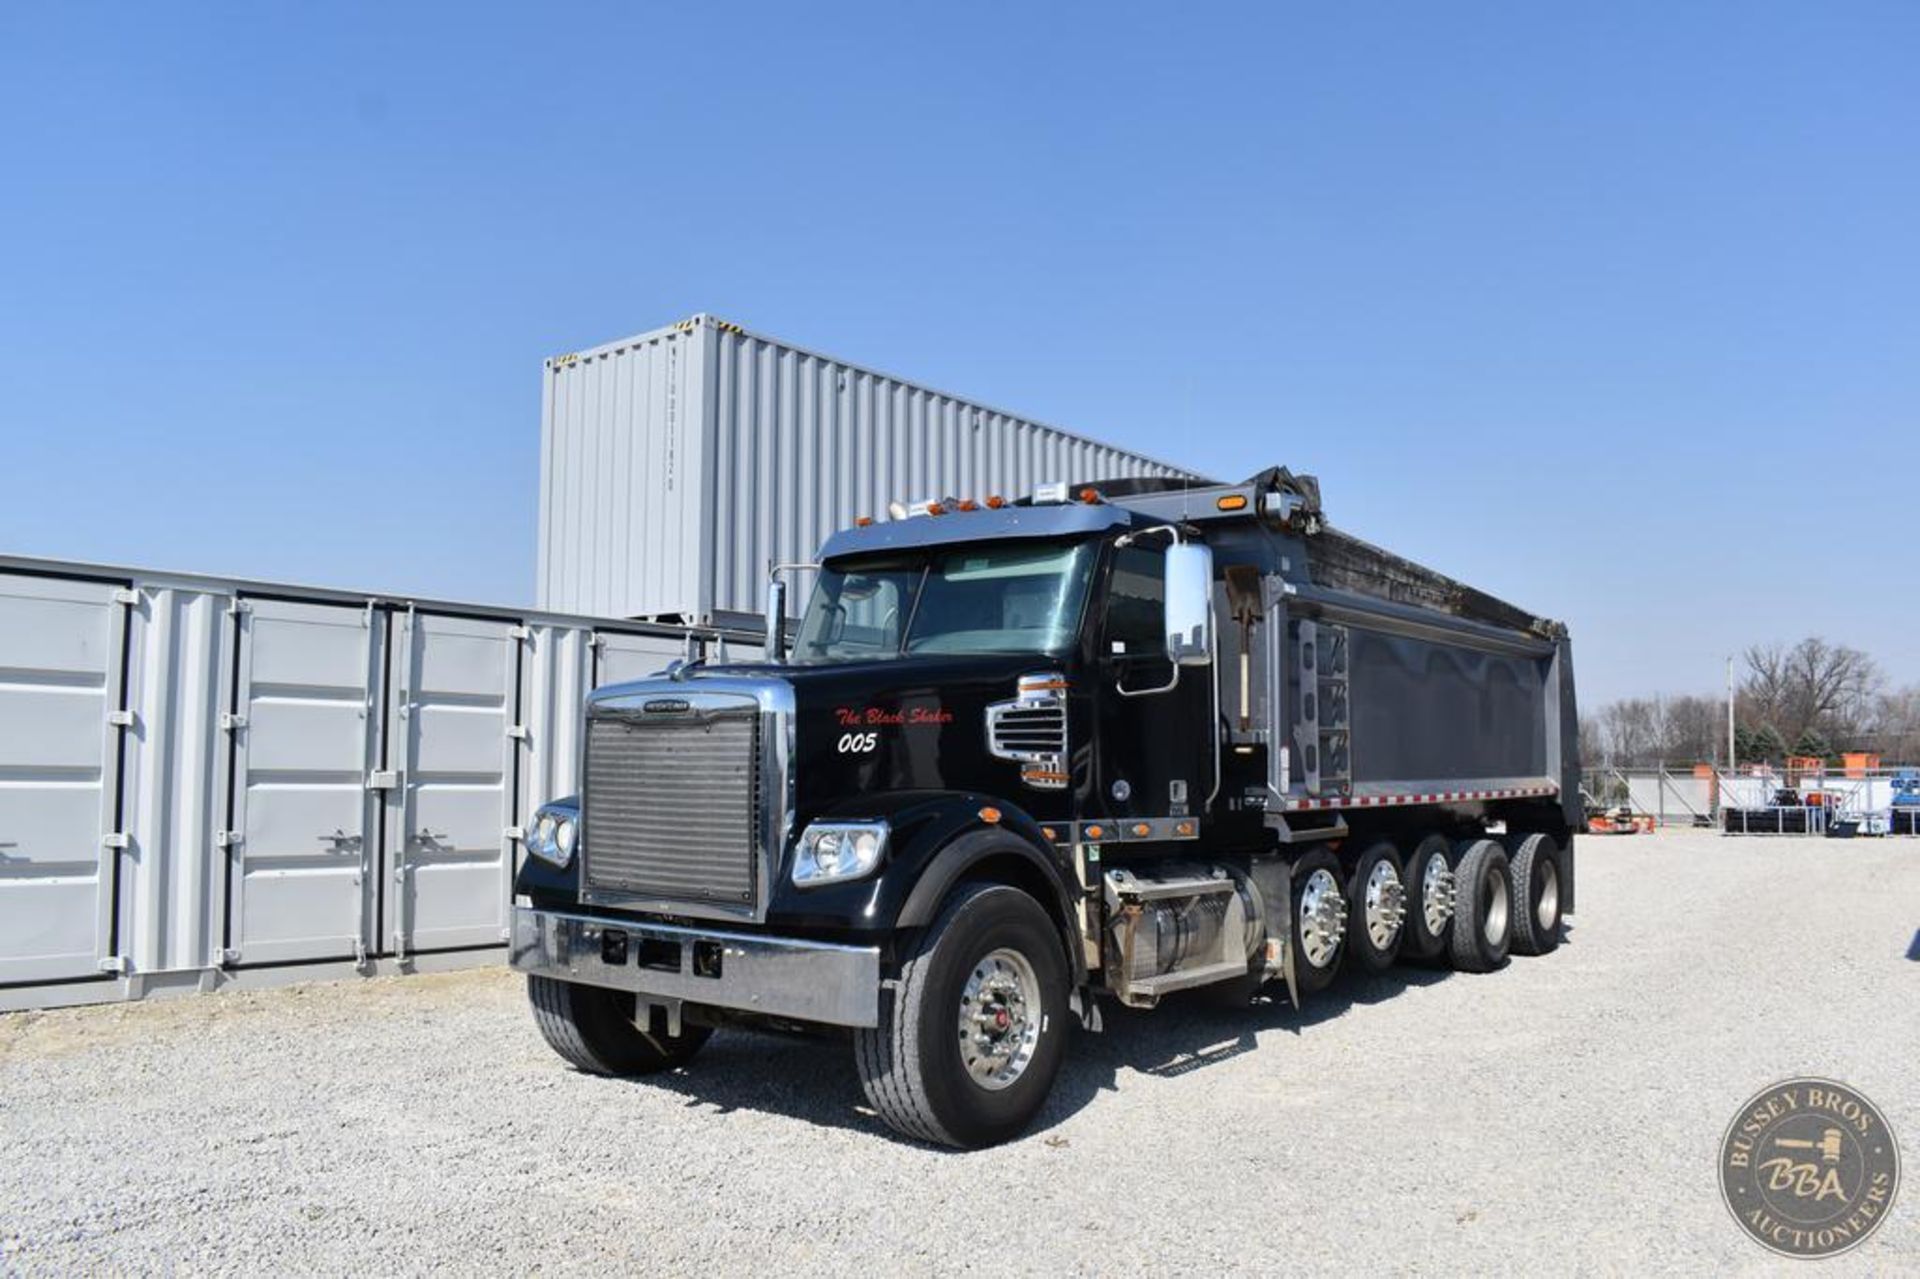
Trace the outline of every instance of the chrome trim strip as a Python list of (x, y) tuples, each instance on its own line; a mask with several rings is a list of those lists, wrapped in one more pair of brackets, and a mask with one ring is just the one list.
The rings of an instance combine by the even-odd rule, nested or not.
[[(749, 935), (726, 931), (604, 919), (517, 907), (513, 914), (509, 962), (514, 971), (632, 993), (646, 1001), (677, 1001), (831, 1025), (872, 1027), (878, 1024), (880, 965), (878, 948)], [(638, 966), (636, 948), (641, 940), (676, 943), (681, 947), (679, 972)], [(693, 974), (694, 942), (714, 942), (722, 948), (721, 976), (705, 977)], [(612, 966), (603, 959), (602, 940), (607, 933), (625, 934), (628, 952), (627, 962)]]

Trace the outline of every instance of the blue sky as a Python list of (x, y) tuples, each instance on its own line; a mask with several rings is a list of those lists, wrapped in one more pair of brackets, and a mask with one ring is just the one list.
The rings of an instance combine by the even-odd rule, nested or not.
[(1920, 526), (1920, 5), (1857, 4), (950, 6), (942, 17), (900, 6), (7, 6), (0, 10), (0, 421), (12, 480), (0, 509), (0, 550), (515, 603), (533, 598), (540, 359), (701, 311), (1230, 478), (1275, 462), (1318, 473), (1336, 523), (1573, 625), (1586, 704), (1631, 692), (1713, 690), (1728, 650), (1814, 631), (1873, 651), (1898, 680), (1920, 680), (1920, 598), (1909, 567)]

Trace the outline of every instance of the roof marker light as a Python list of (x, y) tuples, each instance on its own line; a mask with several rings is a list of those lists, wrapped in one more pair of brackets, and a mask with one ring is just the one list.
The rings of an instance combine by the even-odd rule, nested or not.
[(1007, 505), (1006, 499), (999, 495), (992, 495), (986, 499), (985, 504), (988, 509), (997, 510), (1002, 508)]
[(1100, 495), (1095, 488), (1089, 486), (1082, 488), (1079, 492), (1078, 497), (1081, 502), (1087, 504), (1096, 504), (1101, 500)]
[(873, 517), (865, 515), (861, 515), (856, 518), (855, 523), (855, 527), (868, 527), (874, 523)]

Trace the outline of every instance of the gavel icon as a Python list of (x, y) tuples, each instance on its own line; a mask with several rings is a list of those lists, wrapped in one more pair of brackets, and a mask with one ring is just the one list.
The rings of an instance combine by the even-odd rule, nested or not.
[(1777, 1147), (1802, 1150), (1818, 1150), (1826, 1164), (1837, 1164), (1840, 1160), (1842, 1145), (1842, 1134), (1839, 1129), (1830, 1127), (1825, 1129), (1820, 1141), (1780, 1137), (1773, 1140)]

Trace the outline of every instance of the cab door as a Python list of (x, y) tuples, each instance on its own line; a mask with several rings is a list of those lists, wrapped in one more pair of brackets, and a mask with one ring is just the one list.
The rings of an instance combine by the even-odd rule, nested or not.
[[(1085, 806), (1089, 821), (1101, 815), (1115, 828), (1106, 839), (1174, 838), (1181, 820), (1200, 814), (1215, 784), (1214, 671), (1210, 666), (1177, 666), (1166, 657), (1164, 589), (1166, 550), (1163, 538), (1115, 548), (1109, 554), (1096, 637), (1099, 684), (1096, 694), (1095, 792)], [(1137, 829), (1144, 822), (1149, 833), (1143, 837)]]

